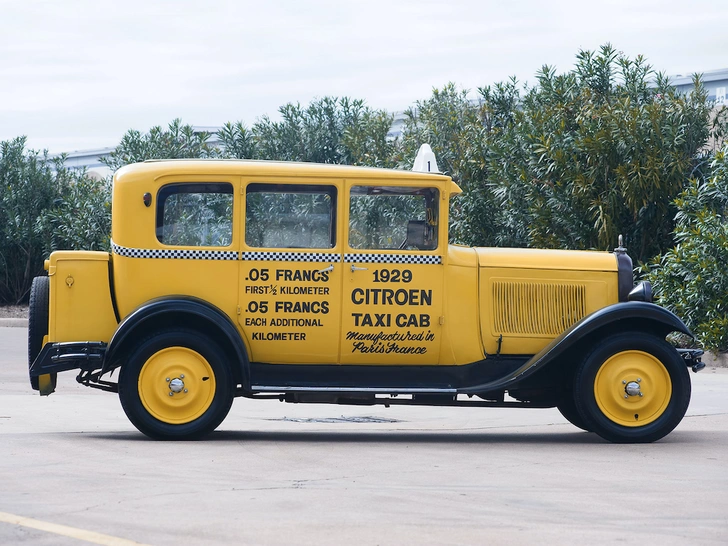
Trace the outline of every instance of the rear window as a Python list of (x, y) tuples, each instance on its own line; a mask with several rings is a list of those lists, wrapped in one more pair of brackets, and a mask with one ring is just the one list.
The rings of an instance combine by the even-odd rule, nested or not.
[(160, 189), (157, 200), (156, 236), (161, 243), (171, 246), (195, 246), (226, 247), (232, 245), (233, 215), (233, 188), (231, 184), (223, 183), (178, 183), (165, 186)]

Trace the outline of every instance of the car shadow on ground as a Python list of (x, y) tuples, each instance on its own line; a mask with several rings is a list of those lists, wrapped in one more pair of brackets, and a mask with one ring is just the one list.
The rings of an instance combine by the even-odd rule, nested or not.
[[(365, 444), (473, 444), (495, 445), (502, 444), (559, 445), (567, 444), (580, 445), (591, 444), (614, 445), (595, 434), (576, 430), (567, 432), (527, 432), (477, 431), (470, 432), (458, 431), (446, 431), (430, 432), (397, 430), (381, 431), (254, 431), (227, 431), (217, 431), (197, 442), (215, 443), (256, 442), (321, 443), (340, 444), (352, 443)], [(83, 437), (88, 438), (127, 442), (146, 441), (154, 441), (137, 432), (120, 432), (116, 433), (84, 433)], [(655, 444), (688, 444), (698, 442), (698, 432), (674, 432)]]

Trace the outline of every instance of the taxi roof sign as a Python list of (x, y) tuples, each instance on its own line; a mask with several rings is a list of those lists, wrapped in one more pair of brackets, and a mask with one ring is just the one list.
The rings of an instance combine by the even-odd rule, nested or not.
[(432, 150), (429, 144), (422, 144), (417, 153), (412, 170), (416, 172), (427, 172), (438, 173), (440, 172), (438, 168), (434, 152)]

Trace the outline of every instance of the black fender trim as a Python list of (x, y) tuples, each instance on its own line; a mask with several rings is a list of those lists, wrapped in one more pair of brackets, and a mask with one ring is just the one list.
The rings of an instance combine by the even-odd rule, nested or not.
[(543, 349), (511, 374), (496, 381), (459, 390), (463, 394), (468, 394), (509, 388), (549, 365), (584, 338), (599, 331), (603, 331), (605, 335), (620, 331), (631, 331), (642, 332), (663, 337), (672, 332), (678, 331), (691, 337), (695, 337), (682, 320), (671, 312), (655, 304), (635, 301), (619, 303), (603, 308), (583, 318), (553, 340)]
[(231, 370), (236, 381), (242, 384), (244, 389), (249, 386), (249, 361), (246, 348), (238, 331), (231, 319), (218, 308), (201, 299), (188, 296), (167, 296), (147, 301), (124, 318), (110, 340), (100, 375), (107, 373), (121, 365), (120, 360), (129, 343), (137, 336), (161, 327), (178, 325), (188, 322), (188, 326), (201, 329), (214, 336), (231, 358)]

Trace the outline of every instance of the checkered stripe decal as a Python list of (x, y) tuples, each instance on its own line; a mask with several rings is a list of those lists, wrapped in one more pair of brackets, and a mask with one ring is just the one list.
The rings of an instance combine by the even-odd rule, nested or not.
[(113, 253), (123, 257), (140, 258), (173, 259), (215, 260), (238, 260), (238, 252), (234, 251), (187, 250), (142, 249), (123, 247), (112, 242), (111, 245)]
[(305, 262), (327, 262), (331, 263), (339, 261), (340, 257), (339, 253), (313, 253), (291, 252), (282, 252), (261, 251), (257, 252), (241, 252), (241, 259), (244, 261), (282, 261)]
[[(113, 253), (123, 257), (140, 258), (167, 259), (225, 260), (238, 260), (238, 252), (234, 251), (189, 250), (141, 249), (124, 247), (112, 242), (111, 245)], [(242, 261), (282, 261), (318, 263), (333, 262), (339, 262), (339, 253), (313, 253), (261, 251), (257, 252), (243, 252), (239, 255)], [(345, 263), (385, 263), (408, 264), (442, 264), (441, 256), (425, 255), (395, 254), (345, 254)]]
[(441, 264), (442, 260), (440, 256), (428, 255), (392, 254), (345, 254), (345, 263), (385, 263), (408, 264)]

